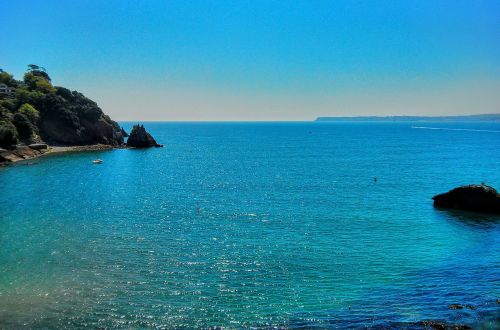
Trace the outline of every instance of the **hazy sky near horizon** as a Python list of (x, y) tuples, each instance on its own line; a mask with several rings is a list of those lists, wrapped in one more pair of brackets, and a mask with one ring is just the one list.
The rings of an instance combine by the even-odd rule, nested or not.
[(14, 1), (0, 0), (0, 20), (3, 31), (0, 35), (0, 67), (21, 79), (27, 64), (34, 63), (46, 67), (55, 84), (78, 90), (97, 102), (106, 113), (116, 120), (310, 120), (318, 116), (374, 115), (435, 115), (489, 113), (500, 112), (500, 1), (426, 1), (420, 0), (406, 1), (180, 1), (18, 0)]

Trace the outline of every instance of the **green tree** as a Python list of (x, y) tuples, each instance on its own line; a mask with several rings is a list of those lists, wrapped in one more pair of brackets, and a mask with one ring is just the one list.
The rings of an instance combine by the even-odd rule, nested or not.
[(25, 103), (19, 108), (19, 112), (23, 114), (29, 119), (31, 123), (35, 125), (38, 123), (40, 116), (39, 111), (29, 103)]
[(5, 148), (9, 148), (13, 145), (17, 144), (18, 140), (17, 136), (18, 134), (16, 129), (12, 123), (8, 122), (7, 123), (1, 124), (0, 125), (0, 147)]
[(45, 78), (47, 81), (51, 82), (51, 78), (50, 77), (44, 68), (37, 65), (31, 64), (28, 65), (27, 73), (32, 73), (33, 75)]
[(13, 117), (12, 122), (17, 130), (19, 134), (19, 138), (22, 140), (29, 140), (35, 135), (35, 131), (36, 129), (31, 123), (27, 116), (21, 113), (16, 113)]
[(0, 83), (3, 83), (11, 87), (15, 87), (17, 86), (17, 82), (13, 77), (12, 75), (0, 69)]
[(53, 93), (57, 90), (51, 85), (50, 78), (47, 79), (48, 75), (46, 77), (42, 75), (38, 75), (37, 73), (32, 71), (33, 72), (26, 72), (24, 76), (24, 81), (30, 90), (35, 90), (40, 91), (44, 93)]
[(34, 64), (28, 64), (28, 70), (32, 71), (36, 70), (39, 70), (39, 66)]

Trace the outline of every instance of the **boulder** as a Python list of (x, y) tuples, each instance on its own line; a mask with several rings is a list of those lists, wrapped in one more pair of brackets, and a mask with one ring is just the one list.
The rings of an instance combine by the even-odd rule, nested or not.
[(162, 145), (158, 144), (155, 140), (145, 129), (143, 125), (134, 125), (130, 134), (127, 141), (127, 146), (132, 147), (138, 148), (157, 147), (163, 147)]
[(35, 144), (30, 144), (28, 147), (32, 149), (39, 150), (43, 150), (48, 149), (48, 145), (43, 143), (33, 143)]
[(500, 195), (493, 187), (482, 184), (480, 185), (469, 185), (456, 188), (446, 193), (440, 194), (433, 197), (435, 207), (450, 208), (476, 212), (500, 214)]
[(23, 158), (10, 151), (7, 151), (5, 152), (0, 153), (0, 164), (3, 163), (7, 163), (19, 161), (24, 159)]

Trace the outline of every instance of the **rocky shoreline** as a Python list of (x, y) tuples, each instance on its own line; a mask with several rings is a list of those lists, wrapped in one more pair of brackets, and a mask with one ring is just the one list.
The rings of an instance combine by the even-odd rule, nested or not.
[[(115, 144), (105, 144), (101, 143), (84, 145), (50, 145), (43, 142), (42, 143), (24, 144), (12, 145), (10, 149), (6, 149), (0, 148), (0, 166), (4, 166), (18, 162), (37, 158), (45, 155), (72, 152), (83, 152), (98, 151), (118, 149), (131, 149), (138, 148), (163, 147), (163, 145), (157, 143), (153, 137), (146, 131), (143, 125), (134, 125), (127, 143)], [(120, 130), (128, 136), (122, 127)]]
[(21, 146), (11, 150), (0, 149), (0, 166), (5, 166), (22, 161), (35, 159), (42, 156), (72, 152), (82, 152), (99, 151), (128, 148), (125, 146), (114, 146), (101, 144), (74, 146), (51, 146), (44, 144), (35, 144), (37, 145)]

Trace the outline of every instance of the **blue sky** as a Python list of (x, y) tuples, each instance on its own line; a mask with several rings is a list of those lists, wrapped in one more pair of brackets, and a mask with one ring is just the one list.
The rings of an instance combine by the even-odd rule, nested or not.
[(0, 67), (20, 78), (28, 64), (33, 63), (46, 67), (55, 84), (79, 90), (98, 102), (105, 112), (118, 120), (310, 120), (317, 116), (414, 114), (431, 115), (500, 112), (500, 1), (189, 1), (50, 1), (0, 0), (0, 21), (4, 31), (0, 36)]

